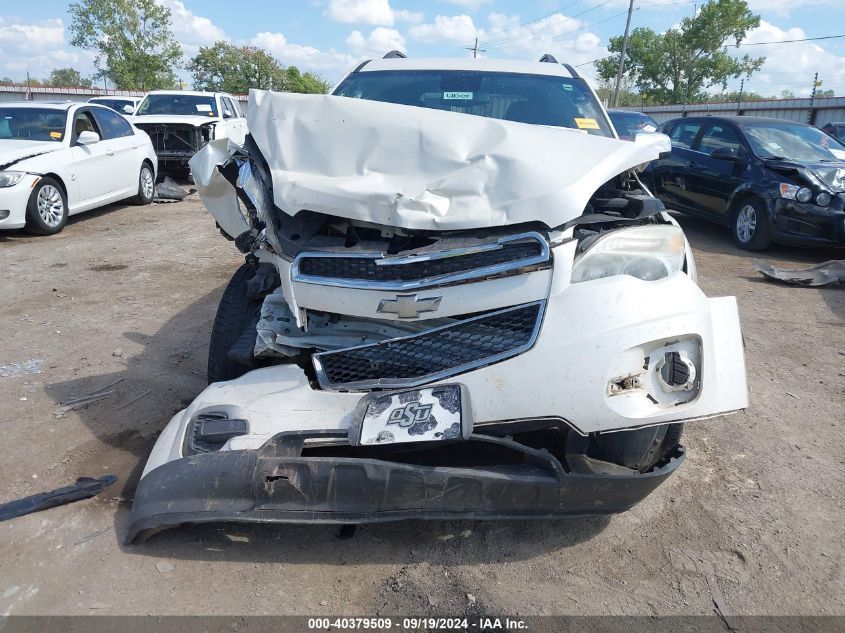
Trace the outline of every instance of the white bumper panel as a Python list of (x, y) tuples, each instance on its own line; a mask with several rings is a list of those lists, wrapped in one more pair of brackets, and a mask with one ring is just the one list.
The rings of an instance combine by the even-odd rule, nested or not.
[[(582, 433), (629, 429), (650, 425), (707, 417), (745, 408), (748, 403), (743, 348), (736, 303), (732, 297), (708, 299), (684, 273), (649, 283), (625, 275), (552, 289), (540, 335), (532, 350), (514, 358), (442, 381), (463, 384), (468, 395), (475, 426), (497, 421), (539, 418), (562, 418)], [(347, 429), (362, 394), (313, 390), (299, 367), (287, 365), (255, 370), (236, 380), (211, 385), (186, 409), (175, 416), (160, 437), (144, 472), (180, 456), (186, 423), (199, 412), (214, 410), (249, 420), (249, 434), (232, 439), (225, 449), (257, 448), (275, 434), (286, 430)], [(657, 376), (659, 361), (667, 351), (686, 350), (696, 363), (697, 388), (688, 392), (666, 392)], [(610, 385), (633, 377), (626, 388), (614, 393)]]

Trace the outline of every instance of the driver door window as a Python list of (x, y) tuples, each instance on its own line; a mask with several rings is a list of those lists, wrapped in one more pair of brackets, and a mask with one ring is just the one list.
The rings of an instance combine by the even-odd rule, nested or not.
[(738, 136), (734, 130), (726, 125), (722, 124), (711, 124), (703, 135), (700, 142), (699, 151), (709, 155), (715, 150), (723, 148), (729, 150), (731, 154), (736, 156), (740, 154), (742, 145)]

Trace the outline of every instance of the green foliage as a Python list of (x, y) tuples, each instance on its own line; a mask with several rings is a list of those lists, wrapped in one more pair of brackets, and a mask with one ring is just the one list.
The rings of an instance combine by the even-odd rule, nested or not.
[(66, 68), (54, 69), (51, 73), (49, 78), (44, 84), (54, 87), (91, 87), (92, 83), (91, 79), (83, 77), (75, 68)]
[(174, 71), (182, 55), (181, 47), (170, 30), (171, 10), (153, 0), (81, 0), (70, 5), (72, 45), (97, 52), (95, 61), (100, 77), (107, 76), (118, 89), (142, 89), (169, 88), (178, 84)]
[(817, 98), (830, 97), (834, 97), (835, 95), (834, 90), (830, 89), (826, 90), (817, 90), (815, 96)]
[(260, 48), (248, 46), (235, 46), (221, 40), (210, 47), (201, 47), (199, 52), (189, 63), (187, 67), (193, 77), (194, 88), (199, 90), (220, 91), (243, 95), (251, 88), (310, 93), (326, 93), (330, 86), (319, 77), (307, 72), (303, 74), (294, 66), (285, 67), (269, 54)]
[[(689, 103), (706, 99), (708, 88), (715, 86), (725, 88), (729, 79), (750, 75), (761, 67), (766, 58), (752, 58), (748, 53), (736, 59), (727, 52), (727, 41), (741, 43), (749, 31), (759, 25), (760, 17), (751, 13), (745, 0), (712, 0), (701, 7), (696, 16), (683, 19), (679, 28), (672, 28), (661, 34), (649, 28), (636, 28), (630, 34), (625, 61), (626, 75), (641, 94), (657, 103)], [(622, 45), (622, 37), (613, 37), (610, 42), (609, 51), (614, 54), (596, 62), (599, 78), (606, 80), (614, 79), (618, 69)]]

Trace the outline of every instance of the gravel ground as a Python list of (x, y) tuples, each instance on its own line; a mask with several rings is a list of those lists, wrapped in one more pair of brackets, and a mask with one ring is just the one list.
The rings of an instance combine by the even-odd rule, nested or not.
[[(0, 523), (0, 614), (492, 614), (711, 614), (715, 600), (726, 614), (845, 614), (843, 514), (845, 426), (843, 403), (845, 291), (797, 288), (762, 281), (751, 266), (751, 256), (734, 248), (725, 229), (682, 218), (696, 252), (703, 289), (711, 296), (738, 296), (746, 342), (751, 405), (745, 413), (688, 424), (684, 440), (690, 454), (685, 465), (647, 500), (629, 512), (614, 518), (530, 523), (414, 522), (361, 527), (349, 541), (336, 538), (336, 527), (203, 526), (165, 532), (142, 546), (122, 545), (132, 491), (157, 434), (171, 416), (205, 387), (206, 346), (218, 298), (240, 259), (232, 245), (220, 237), (195, 195), (183, 202), (146, 207), (116, 206), (76, 217), (60, 235), (39, 239), (16, 232), (0, 234), (0, 268), (3, 272), (0, 342), (1, 501), (65, 485), (81, 475), (119, 474), (121, 481), (99, 497)], [(837, 252), (777, 247), (765, 257), (780, 264), (807, 264), (843, 256)], [(109, 397), (74, 411), (60, 405), (106, 386)]]

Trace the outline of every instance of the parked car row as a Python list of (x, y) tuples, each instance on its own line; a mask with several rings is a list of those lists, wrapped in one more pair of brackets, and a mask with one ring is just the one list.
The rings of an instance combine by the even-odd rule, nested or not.
[(69, 216), (130, 198), (143, 205), (153, 202), (157, 173), (167, 171), (187, 174), (187, 161), (211, 139), (228, 138), (242, 144), (246, 134), (245, 119), (235, 98), (227, 94), (178, 91), (152, 91), (142, 99), (118, 97), (96, 97), (85, 103), (18, 102), (0, 105), (0, 229), (24, 228), (34, 234), (53, 234), (62, 230)]
[(736, 245), (747, 250), (763, 250), (773, 242), (801, 245), (845, 245), (845, 144), (845, 123), (829, 123), (820, 129), (807, 124), (771, 118), (742, 116), (732, 117), (703, 116), (671, 119), (659, 127), (646, 113), (611, 110), (609, 115), (620, 138), (633, 140), (637, 133), (660, 131), (671, 137), (671, 154), (649, 164), (644, 173), (644, 179), (655, 194), (671, 209), (717, 222), (729, 226)]

